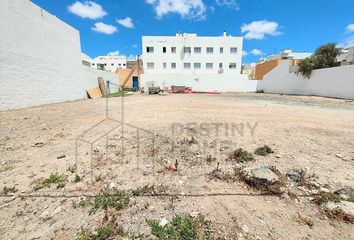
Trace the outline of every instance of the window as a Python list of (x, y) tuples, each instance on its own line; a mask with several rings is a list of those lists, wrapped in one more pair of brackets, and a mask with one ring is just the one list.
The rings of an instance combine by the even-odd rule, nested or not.
[(152, 62), (147, 62), (147, 69), (154, 69), (154, 63)]
[(119, 63), (118, 62), (118, 66), (121, 66), (123, 64)]
[(163, 69), (166, 69), (167, 67), (167, 63), (165, 61), (163, 64)]
[(111, 66), (114, 66), (114, 63), (111, 63)]
[(191, 63), (184, 63), (184, 69), (190, 69), (191, 67)]
[(163, 47), (163, 53), (166, 53), (167, 51), (166, 47)]
[(223, 51), (223, 47), (220, 47), (220, 52), (222, 55)]
[(104, 66), (107, 66), (107, 63), (104, 63)]
[(171, 53), (176, 53), (176, 47), (171, 47)]
[(176, 69), (176, 63), (171, 63), (171, 69)]
[(230, 49), (230, 53), (233, 54), (237, 54), (237, 47), (231, 47)]
[(154, 47), (146, 47), (146, 52), (149, 53), (154, 53)]
[(201, 47), (194, 47), (194, 53), (200, 54), (201, 52)]
[(223, 67), (223, 63), (219, 63), (219, 69), (222, 69)]
[(213, 69), (213, 63), (206, 63), (206, 69)]
[(92, 66), (95, 66), (95, 63), (92, 63)]
[(201, 63), (194, 63), (194, 69), (201, 69)]
[(206, 50), (207, 53), (213, 53), (213, 48), (211, 47), (207, 47)]
[(229, 69), (236, 69), (236, 63), (230, 63), (229, 65)]
[(189, 47), (184, 47), (184, 53), (191, 53), (191, 48)]
[(123, 66), (126, 66), (125, 62), (124, 64), (123, 62)]

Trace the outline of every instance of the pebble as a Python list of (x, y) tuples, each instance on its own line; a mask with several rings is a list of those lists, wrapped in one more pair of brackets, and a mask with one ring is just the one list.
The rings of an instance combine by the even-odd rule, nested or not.
[(224, 180), (224, 173), (220, 172), (221, 171), (217, 171), (213, 173), (213, 177), (214, 177), (220, 180)]
[(341, 158), (345, 157), (344, 156), (340, 154), (336, 154), (336, 157)]
[(282, 156), (278, 155), (275, 155), (276, 158), (280, 158)]
[(40, 219), (44, 220), (48, 220), (51, 219), (51, 215), (49, 211), (45, 211), (40, 215)]
[(66, 157), (64, 153), (62, 153), (58, 155), (57, 158), (58, 159), (65, 158)]
[(301, 179), (301, 175), (297, 172), (289, 172), (285, 174), (287, 175), (286, 176), (290, 178), (291, 180), (295, 181), (299, 181)]
[(190, 217), (194, 218), (198, 217), (200, 213), (195, 211), (194, 211), (190, 213)]
[(164, 227), (170, 222), (165, 218), (162, 218), (159, 224), (159, 226)]

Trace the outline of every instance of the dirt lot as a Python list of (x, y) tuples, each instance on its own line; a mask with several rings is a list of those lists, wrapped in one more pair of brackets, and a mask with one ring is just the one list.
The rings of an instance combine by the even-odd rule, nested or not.
[[(162, 226), (168, 227), (174, 216), (179, 215), (196, 222), (209, 222), (202, 238), (241, 239), (354, 239), (354, 226), (350, 218), (329, 210), (326, 203), (319, 205), (314, 201), (325, 193), (332, 193), (342, 188), (354, 188), (354, 102), (328, 98), (255, 94), (188, 95), (149, 96), (137, 94), (124, 98), (124, 114), (120, 98), (101, 99), (78, 101), (0, 112), (0, 188), (3, 192), (0, 198), (0, 239), (99, 239), (100, 234), (108, 239), (131, 238), (152, 239), (156, 237), (148, 220), (155, 220)], [(266, 156), (252, 154), (255, 160), (241, 161), (229, 156), (238, 147), (253, 153), (255, 149), (265, 145), (270, 146), (274, 152)], [(260, 183), (246, 178), (246, 169), (258, 168), (271, 169), (277, 183)], [(301, 181), (285, 176), (295, 170), (303, 174)], [(340, 201), (354, 195), (349, 189), (340, 196)], [(117, 224), (121, 237), (111, 238), (117, 234)], [(100, 226), (106, 226), (106, 232), (102, 233)], [(354, 215), (353, 209), (346, 209)]]

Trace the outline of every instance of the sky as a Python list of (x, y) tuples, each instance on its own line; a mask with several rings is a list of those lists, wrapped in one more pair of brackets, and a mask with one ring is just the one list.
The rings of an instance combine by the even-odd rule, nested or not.
[(174, 35), (179, 32), (184, 33), (196, 33), (202, 36), (221, 36), (224, 30), (232, 36), (243, 36), (243, 63), (255, 62), (261, 57), (287, 49), (302, 52), (312, 52), (319, 46), (331, 42), (337, 43), (339, 47), (346, 47), (354, 45), (354, 0), (94, 0), (90, 1), (80, 0), (62, 0), (58, 1), (46, 0), (32, 0), (33, 2), (73, 27), (80, 31), (81, 48), (83, 53), (93, 57), (117, 51), (126, 56), (141, 54), (141, 37), (152, 35)]

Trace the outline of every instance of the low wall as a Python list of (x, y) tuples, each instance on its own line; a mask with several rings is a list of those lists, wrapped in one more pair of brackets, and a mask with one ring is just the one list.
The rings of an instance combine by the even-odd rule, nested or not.
[(262, 90), (267, 93), (297, 94), (302, 95), (311, 95), (341, 98), (350, 99), (354, 99), (354, 65), (344, 66), (315, 70), (311, 73), (311, 79), (303, 78), (301, 74), (297, 75), (296, 73), (289, 73), (289, 61), (286, 61), (275, 68), (263, 77), (263, 80), (259, 81), (258, 82), (257, 90)]
[[(142, 85), (145, 89), (152, 84), (155, 86), (158, 86), (162, 88), (169, 87), (172, 85), (181, 86), (187, 86), (192, 87), (193, 90), (204, 91), (210, 91), (233, 92), (255, 92), (257, 87), (257, 81), (253, 80), (248, 80), (248, 75), (222, 74), (205, 74), (193, 75), (195, 74), (163, 73), (160, 74), (156, 73), (141, 74), (141, 79)], [(196, 81), (197, 78), (200, 81)]]
[(110, 81), (118, 85), (118, 78), (114, 73), (98, 70), (82, 65), (77, 65), (73, 66), (58, 64), (55, 61), (49, 62), (42, 59), (13, 53), (12, 55), (4, 58), (5, 53), (0, 54), (0, 62), (2, 66), (0, 70), (1, 85), (0, 90), (0, 110), (28, 107), (52, 103), (81, 99), (86, 98), (86, 88), (98, 87), (98, 77), (103, 77), (105, 81)]

